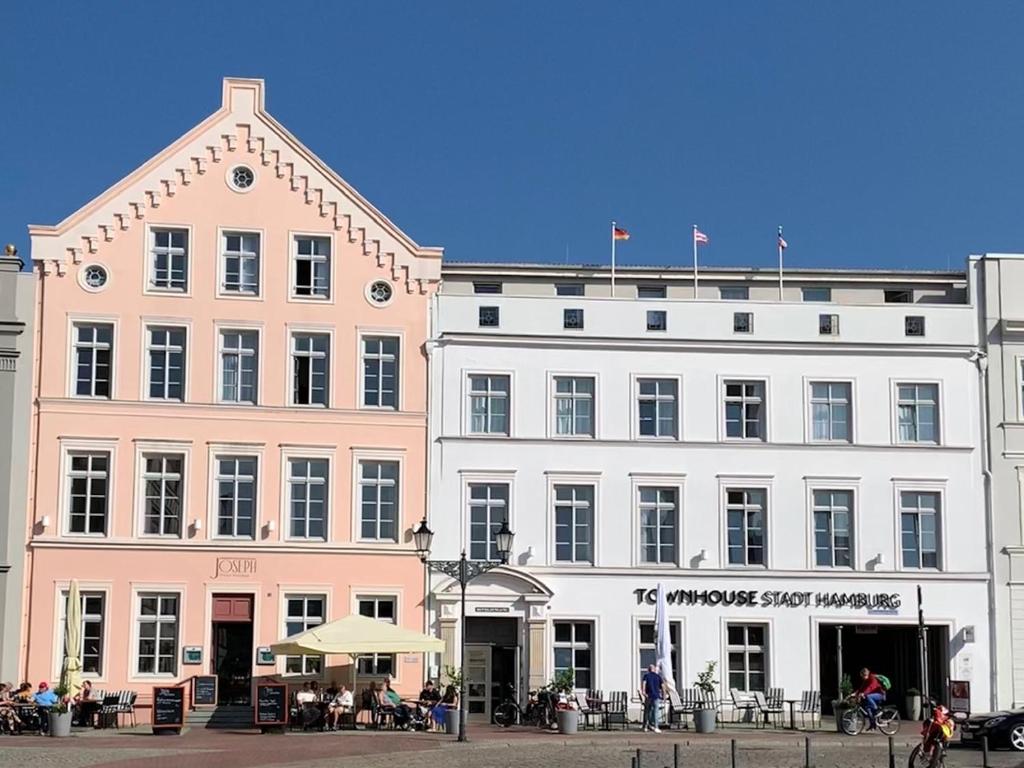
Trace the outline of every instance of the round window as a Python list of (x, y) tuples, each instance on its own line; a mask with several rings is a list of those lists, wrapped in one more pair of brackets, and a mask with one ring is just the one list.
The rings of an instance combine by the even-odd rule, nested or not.
[(373, 303), (379, 305), (385, 305), (389, 303), (393, 296), (393, 290), (391, 284), (381, 279), (370, 284), (367, 289), (367, 297)]
[(243, 191), (247, 190), (252, 187), (255, 182), (255, 172), (250, 168), (243, 165), (239, 165), (230, 169), (229, 174), (230, 183), (236, 190)]
[(107, 282), (108, 277), (107, 272), (101, 265), (88, 265), (83, 271), (82, 279), (84, 284), (89, 288), (95, 290), (103, 288)]

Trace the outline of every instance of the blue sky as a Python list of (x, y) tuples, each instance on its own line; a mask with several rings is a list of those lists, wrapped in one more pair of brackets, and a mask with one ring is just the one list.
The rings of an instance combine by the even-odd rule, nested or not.
[(958, 268), (972, 251), (1024, 251), (1024, 77), (1019, 54), (1024, 4), (1009, 2), (567, 2), (291, 2), (33, 2), (4, 3), (0, 136), (0, 241), (13, 241), (28, 254), (27, 223), (56, 223), (183, 133), (218, 106), (223, 75), (264, 77), (269, 111), (421, 244), (443, 246), (452, 260), (547, 261), (607, 261), (609, 220), (615, 218), (634, 236), (618, 250), (622, 263), (689, 264), (692, 222), (712, 237), (701, 258), (710, 265), (772, 265), (776, 226), (784, 224), (792, 266)]

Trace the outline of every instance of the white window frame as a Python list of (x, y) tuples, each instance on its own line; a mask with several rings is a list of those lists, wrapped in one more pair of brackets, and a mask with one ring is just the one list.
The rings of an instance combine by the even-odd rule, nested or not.
[[(68, 317), (68, 376), (67, 389), (69, 398), (88, 400), (112, 401), (117, 399), (117, 392), (116, 388), (118, 371), (116, 358), (119, 341), (118, 324), (114, 318), (107, 316), (74, 315)], [(78, 348), (77, 333), (79, 325), (111, 325), (109, 395), (82, 395), (77, 393), (77, 352)], [(95, 390), (95, 356), (93, 362), (93, 370), (92, 389)], [(100, 347), (90, 345), (87, 347), (95, 350)]]
[[(774, 670), (772, 660), (772, 640), (774, 629), (773, 622), (753, 617), (721, 618), (722, 668), (722, 686), (724, 691), (728, 691), (732, 687), (729, 676), (729, 656), (730, 650), (744, 653), (744, 672), (745, 682), (749, 684), (750, 667), (749, 656), (751, 652), (760, 652), (764, 658), (764, 694), (771, 687), (774, 676)], [(764, 643), (760, 646), (750, 646), (747, 640), (747, 632), (744, 631), (744, 642), (742, 646), (729, 644), (728, 631), (730, 626), (741, 626), (745, 627), (756, 626), (764, 629)], [(752, 693), (748, 689), (739, 691), (745, 694)]]
[[(242, 323), (215, 323), (215, 341), (213, 345), (214, 362), (216, 374), (216, 389), (214, 401), (218, 404), (236, 407), (256, 407), (262, 404), (260, 399), (264, 389), (263, 384), (264, 334), (262, 325), (258, 325)], [(256, 333), (255, 370), (255, 402), (227, 400), (223, 399), (224, 372), (223, 361), (223, 334), (228, 333), (246, 333), (251, 332)]]
[[(191, 524), (189, 499), (192, 477), (192, 441), (150, 439), (134, 442), (134, 476), (135, 480), (133, 529), (139, 538), (158, 539), (162, 542), (171, 543), (187, 540)], [(182, 515), (181, 536), (176, 537), (145, 534), (145, 515), (146, 493), (144, 476), (145, 472), (145, 456), (154, 454), (179, 455), (183, 458), (182, 471), (182, 494), (181, 505)]]
[[(549, 397), (548, 436), (553, 439), (566, 440), (592, 440), (597, 438), (598, 404), (598, 375), (593, 373), (557, 372), (549, 372), (548, 376), (549, 388)], [(573, 425), (575, 429), (575, 421), (576, 399), (586, 398), (575, 393), (575, 381), (589, 379), (592, 383), (593, 392), (590, 396), (591, 411), (590, 422), (591, 429), (589, 433), (573, 433), (563, 434), (558, 432), (558, 400), (563, 399), (571, 400), (573, 404)], [(560, 395), (557, 390), (557, 384), (559, 379), (568, 379), (573, 381), (573, 392), (569, 395)]]
[[(775, 527), (772, 517), (774, 510), (774, 475), (744, 475), (718, 474), (720, 506), (719, 526), (720, 556), (721, 568), (729, 570), (742, 570), (765, 571), (773, 568), (774, 539)], [(762, 490), (765, 494), (765, 509), (764, 564), (751, 565), (730, 564), (728, 556), (728, 499), (727, 495), (729, 490)]]
[[(405, 338), (404, 333), (397, 332), (393, 329), (385, 329), (377, 330), (366, 328), (359, 328), (357, 334), (357, 361), (356, 370), (358, 379), (356, 389), (359, 398), (357, 408), (364, 410), (399, 411), (403, 410), (404, 384), (404, 376)], [(397, 342), (398, 349), (395, 361), (395, 405), (366, 405), (366, 380), (364, 368), (367, 357), (365, 345), (367, 339), (390, 339)], [(371, 353), (371, 357), (379, 363), (382, 359), (381, 354)], [(380, 392), (378, 388), (378, 404), (380, 400)]]
[[(801, 286), (801, 302), (806, 303), (825, 304), (832, 303), (832, 286)], [(805, 297), (807, 290), (828, 291), (828, 298), (824, 299), (810, 299)]]
[[(515, 382), (514, 377), (510, 371), (496, 370), (492, 371), (474, 370), (468, 370), (463, 372), (463, 394), (462, 399), (464, 434), (476, 438), (497, 439), (508, 438), (515, 434), (513, 426), (515, 390)], [(479, 432), (472, 429), (473, 412), (472, 405), (473, 391), (471, 381), (475, 377), (485, 377), (490, 378), (503, 377), (508, 379), (508, 392), (506, 398), (506, 430), (502, 432), (493, 432), (489, 431)], [(490, 385), (488, 385), (488, 402), (491, 402)], [(490, 414), (490, 406), (487, 413)]]
[[(920, 480), (895, 478), (893, 482), (894, 524), (894, 563), (898, 563), (899, 570), (912, 573), (941, 573), (948, 570), (947, 527), (946, 523), (948, 504), (947, 482), (943, 480)], [(904, 562), (902, 540), (902, 516), (903, 510), (902, 493), (936, 494), (938, 501), (936, 535), (938, 540), (936, 549), (937, 567), (928, 567), (908, 565)]]
[[(575, 649), (583, 644), (576, 642), (576, 624), (586, 623), (591, 626), (591, 639), (588, 645), (591, 654), (590, 679), (590, 685), (585, 687), (593, 689), (598, 687), (598, 671), (600, 664), (598, 653), (600, 649), (599, 625), (596, 617), (566, 617), (560, 616), (551, 618), (550, 635), (551, 639), (548, 661), (552, 675), (557, 674), (557, 668), (555, 664), (555, 651), (559, 648), (570, 648), (573, 652), (573, 667), (575, 671)], [(566, 623), (574, 625), (572, 631), (572, 638), (568, 643), (555, 641), (555, 624)]]
[(515, 486), (516, 470), (498, 470), (485, 472), (460, 470), (461, 498), (461, 543), (460, 552), (463, 548), (468, 555), (472, 555), (471, 522), (471, 485), (506, 485), (508, 489), (508, 499), (506, 504), (508, 524), (511, 530), (515, 531)]
[[(155, 585), (151, 587), (140, 585), (132, 589), (132, 613), (131, 650), (129, 658), (131, 659), (130, 679), (140, 680), (161, 679), (174, 679), (178, 677), (181, 669), (182, 627), (183, 618), (186, 614), (184, 607), (184, 588), (171, 588)], [(141, 601), (144, 597), (160, 597), (177, 597), (177, 604), (174, 663), (174, 669), (171, 673), (157, 671), (151, 672), (141, 672), (139, 648), (142, 628)], [(154, 664), (159, 667), (159, 630), (158, 628), (157, 653)]]
[[(858, 494), (857, 489), (846, 487), (836, 484), (835, 486), (815, 485), (809, 489), (809, 535), (811, 540), (810, 567), (817, 570), (832, 571), (854, 571), (856, 567), (859, 551), (859, 542), (857, 534), (856, 513)], [(817, 506), (816, 494), (830, 494), (844, 493), (849, 495), (850, 502), (847, 512), (849, 517), (848, 530), (850, 542), (849, 549), (849, 565), (835, 564), (835, 530), (834, 517), (836, 508), (831, 504), (826, 508)], [(829, 511), (829, 531), (830, 535), (829, 550), (832, 562), (828, 564), (821, 564), (817, 562), (816, 518), (818, 510)]]
[[(241, 545), (250, 544), (259, 540), (262, 524), (263, 505), (261, 496), (264, 471), (262, 450), (254, 450), (250, 444), (215, 444), (210, 446), (208, 475), (209, 481), (208, 538), (225, 543), (235, 542)], [(256, 463), (254, 489), (253, 533), (252, 537), (219, 535), (219, 460), (228, 458), (243, 459), (253, 459)]]
[[(264, 265), (266, 260), (264, 256), (266, 239), (264, 230), (244, 227), (219, 227), (217, 231), (217, 282), (215, 288), (215, 297), (234, 300), (257, 301), (264, 300)], [(256, 293), (225, 290), (225, 286), (227, 274), (226, 261), (228, 255), (226, 238), (230, 236), (257, 236), (259, 250), (256, 256), (258, 269), (256, 277), (258, 282)], [(248, 252), (237, 252), (243, 254)]]
[[(633, 373), (631, 377), (632, 396), (630, 404), (630, 422), (632, 439), (645, 441), (678, 442), (683, 440), (683, 377), (679, 375), (659, 373)], [(647, 380), (673, 381), (676, 385), (675, 406), (676, 415), (676, 435), (642, 435), (640, 431), (640, 383)], [(656, 395), (657, 402), (665, 402), (665, 397)]]
[[(768, 377), (754, 376), (724, 376), (719, 376), (719, 388), (720, 434), (722, 442), (769, 443), (769, 409), (771, 400), (769, 382)], [(762, 392), (760, 399), (760, 417), (759, 421), (761, 429), (761, 437), (751, 437), (746, 434), (746, 427), (745, 406), (755, 402), (754, 398), (749, 400), (744, 392), (740, 400), (730, 399), (727, 394), (727, 387), (731, 384), (738, 384), (744, 386), (751, 384), (760, 384)], [(744, 407), (743, 429), (744, 435), (737, 437), (728, 435), (727, 416), (727, 405), (738, 402)]]
[[(676, 568), (684, 566), (684, 545), (686, 540), (684, 527), (685, 485), (687, 475), (683, 473), (664, 473), (636, 472), (630, 473), (631, 495), (631, 566), (643, 568)], [(675, 490), (677, 499), (676, 542), (677, 564), (646, 563), (641, 556), (641, 540), (640, 529), (641, 525), (640, 503), (640, 490), (643, 487), (669, 488)]]
[[(595, 539), (596, 533), (596, 523), (597, 489), (593, 483), (561, 483), (552, 483), (551, 489), (552, 497), (552, 516), (554, 523), (552, 534), (554, 553), (553, 563), (575, 565), (593, 565), (596, 557)], [(576, 532), (580, 525), (577, 515), (579, 511), (588, 511), (591, 519), (589, 526), (590, 541), (586, 542), (578, 541)], [(560, 527), (569, 527), (569, 545), (572, 555), (567, 559), (559, 558), (557, 553), (559, 545), (558, 535)], [(557, 513), (559, 507), (567, 507), (571, 510), (572, 520), (568, 526), (559, 526)], [(577, 549), (581, 544), (589, 548), (590, 559), (577, 557)], [(577, 497), (577, 489), (589, 490), (591, 499), (586, 503)], [(558, 489), (570, 489), (571, 499), (558, 499)]]
[[(945, 430), (946, 424), (945, 401), (942, 382), (938, 380), (912, 377), (903, 377), (890, 379), (892, 443), (899, 446), (916, 446), (920, 447), (941, 446), (945, 444)], [(900, 436), (899, 413), (900, 402), (899, 393), (899, 386), (920, 386), (922, 385), (935, 386), (937, 400), (935, 405), (936, 421), (935, 429), (936, 435), (936, 441), (903, 441)], [(915, 399), (915, 403), (921, 403)]]
[[(637, 560), (645, 566), (670, 566), (677, 567), (680, 563), (680, 551), (679, 547), (680, 533), (680, 503), (678, 486), (664, 485), (643, 484), (636, 486), (636, 500), (638, 523), (638, 537)], [(659, 499), (652, 503), (643, 501), (643, 495), (644, 491), (655, 491), (659, 495), (664, 492), (672, 492), (674, 499), (671, 508), (674, 518), (672, 529), (672, 534), (668, 542), (672, 546), (674, 557), (667, 561), (661, 559), (661, 550), (665, 543), (662, 525), (659, 518), (654, 526), (645, 526), (643, 522), (645, 511), (650, 510), (657, 512), (662, 511), (668, 507)], [(643, 533), (647, 527), (653, 527), (657, 535), (657, 542), (655, 546), (657, 553), (657, 559), (653, 561), (645, 559), (644, 552), (645, 547)]]
[[(685, 635), (686, 623), (684, 618), (673, 618), (668, 623), (677, 630), (677, 642), (672, 645), (674, 652), (673, 672), (676, 678), (675, 683), (676, 689), (680, 690), (687, 687), (686, 681), (690, 679), (686, 672), (687, 665), (685, 649), (687, 648)], [(634, 660), (632, 676), (633, 680), (632, 691), (638, 691), (642, 681), (642, 671), (646, 669), (640, 664), (640, 653), (646, 650), (656, 650), (656, 645), (641, 642), (641, 629), (643, 625), (655, 625), (654, 617), (649, 616), (633, 616), (633, 652), (632, 656)], [(639, 697), (634, 693), (631, 698), (632, 701), (640, 701)]]
[[(866, 551), (862, 546), (862, 532), (860, 505), (862, 492), (860, 476), (846, 475), (838, 475), (830, 476), (805, 476), (805, 546), (806, 566), (808, 570), (847, 572), (855, 572), (863, 570), (868, 567), (860, 562)], [(814, 491), (844, 491), (852, 494), (851, 519), (850, 531), (851, 537), (851, 562), (849, 567), (841, 566), (817, 566), (814, 526)]]
[[(108, 679), (110, 658), (109, 654), (110, 622), (110, 601), (111, 585), (107, 583), (79, 582), (80, 595), (83, 599), (88, 595), (101, 597), (103, 601), (103, 613), (101, 617), (102, 631), (99, 672), (81, 672), (82, 678), (95, 682), (104, 682)], [(55, 583), (54, 607), (55, 611), (53, 649), (53, 655), (51, 666), (53, 679), (58, 679), (61, 673), (64, 657), (64, 644), (67, 600), (70, 589), (70, 582)], [(80, 630), (80, 634), (84, 646), (84, 631)], [(83, 625), (86, 618), (83, 610)]]
[[(150, 321), (143, 324), (144, 362), (143, 400), (165, 403), (183, 403), (188, 401), (189, 354), (191, 330), (188, 326), (167, 322)], [(181, 347), (182, 364), (181, 369), (181, 398), (159, 397), (153, 397), (151, 393), (152, 367), (152, 354), (157, 349), (166, 356), (174, 350), (170, 344), (154, 348), (151, 336), (151, 331), (180, 331), (185, 335)], [(167, 392), (166, 367), (165, 369), (164, 391)]]
[[(288, 603), (292, 600), (303, 600), (303, 612), (302, 623), (305, 631), (321, 626), (329, 621), (329, 593), (313, 590), (304, 590), (298, 591), (290, 586), (287, 591), (283, 591), (281, 595), (281, 630), (284, 636), (289, 636), (287, 626), (289, 622)], [(303, 654), (293, 655), (282, 655), (279, 664), (279, 674), (285, 677), (301, 677), (322, 680), (326, 673), (326, 655), (312, 654)], [(308, 626), (308, 602), (317, 599), (322, 601), (322, 614), (320, 623)], [(300, 672), (288, 672), (288, 659), (299, 658), (302, 668)], [(307, 672), (307, 662), (318, 658), (320, 667), (319, 672)]]
[[(327, 328), (304, 327), (295, 327), (289, 326), (287, 335), (288, 345), (288, 360), (286, 389), (289, 406), (301, 408), (324, 409), (331, 409), (333, 402), (332, 391), (334, 380), (334, 338), (332, 330)], [(324, 391), (325, 403), (297, 403), (295, 399), (294, 376), (296, 361), (301, 357), (310, 359), (311, 372), (309, 385), (312, 386), (312, 360), (319, 358), (324, 360), (325, 376)], [(326, 350), (321, 356), (318, 352), (301, 353), (296, 350), (296, 340), (298, 336), (309, 337), (320, 336), (326, 338)]]
[[(364, 546), (392, 548), (400, 545), (407, 526), (404, 520), (407, 508), (406, 499), (407, 487), (406, 458), (404, 449), (357, 449), (351, 451), (351, 541), (358, 542)], [(398, 493), (396, 497), (396, 540), (367, 539), (362, 537), (362, 504), (361, 465), (365, 462), (392, 462), (398, 464)]]
[[(139, 521), (139, 537), (169, 540), (184, 539), (188, 526), (188, 522), (185, 505), (187, 494), (187, 456), (182, 452), (173, 450), (155, 451), (150, 450), (139, 453), (139, 504), (140, 508)], [(175, 535), (162, 532), (165, 520), (164, 509), (161, 508), (160, 521), (161, 533), (147, 533), (146, 528), (148, 505), (148, 485), (150, 477), (147, 468), (147, 461), (151, 458), (160, 458), (163, 464), (168, 459), (178, 459), (181, 463), (181, 470), (178, 480), (180, 484), (179, 515), (179, 533)], [(165, 481), (172, 476), (164, 471), (160, 472), (161, 491), (162, 499), (165, 489)]]
[[(333, 232), (289, 231), (289, 280), (287, 296), (289, 302), (325, 304), (334, 304), (336, 294), (335, 285), (339, 261), (337, 253), (336, 242)], [(326, 260), (315, 258), (309, 260), (313, 262), (326, 261), (328, 270), (327, 295), (323, 296), (314, 294), (308, 295), (301, 295), (296, 292), (297, 282), (298, 243), (300, 239), (324, 239), (328, 241), (329, 254)]]
[[(721, 301), (750, 301), (750, 287), (747, 285), (725, 285), (718, 287), (719, 293), (718, 299)], [(725, 293), (729, 291), (745, 291), (745, 295), (742, 297), (726, 297)]]
[(1017, 402), (1016, 420), (1024, 422), (1024, 356), (1019, 356), (1015, 358), (1015, 375)]
[[(113, 489), (115, 452), (110, 448), (102, 445), (95, 447), (65, 447), (63, 451), (64, 464), (62, 480), (64, 484), (62, 505), (64, 509), (62, 532), (64, 536), (75, 538), (109, 538), (113, 535)], [(82, 532), (73, 532), (71, 528), (73, 479), (71, 475), (73, 458), (81, 455), (94, 456), (105, 455), (107, 460), (105, 508), (104, 517), (104, 533), (92, 533), (87, 530)], [(88, 479), (100, 476), (89, 469), (84, 477)], [(89, 516), (87, 512), (85, 528), (88, 528)]]
[[(824, 376), (805, 376), (803, 380), (804, 388), (805, 436), (805, 442), (817, 444), (851, 445), (856, 444), (858, 435), (857, 422), (859, 411), (857, 397), (858, 383), (856, 379), (850, 378), (840, 378)], [(822, 440), (814, 438), (814, 417), (813, 410), (815, 401), (812, 388), (813, 384), (846, 384), (849, 388), (848, 415), (848, 430), (849, 438), (845, 440), (841, 439)]]
[[(562, 568), (579, 569), (589, 569), (601, 566), (602, 527), (601, 522), (602, 500), (602, 472), (577, 472), (571, 473), (547, 472), (546, 539), (548, 543), (547, 550), (548, 561), (551, 566)], [(575, 549), (573, 553), (573, 560), (558, 560), (556, 556), (556, 517), (555, 513), (556, 497), (555, 486), (591, 486), (593, 490), (592, 529), (592, 562), (575, 560)], [(573, 540), (575, 546), (575, 536)]]
[[(281, 528), (281, 538), (291, 541), (310, 543), (325, 543), (331, 540), (331, 528), (333, 524), (333, 477), (334, 471), (333, 452), (317, 451), (305, 451), (298, 449), (291, 449), (282, 453), (282, 484), (283, 504)], [(292, 531), (292, 491), (293, 479), (291, 475), (291, 464), (297, 461), (323, 461), (326, 465), (326, 473), (323, 479), (324, 490), (323, 537), (295, 536)], [(305, 524), (308, 531), (309, 518), (308, 516), (309, 500), (307, 491)], [(310, 483), (306, 482), (307, 490)]]
[[(146, 223), (145, 227), (144, 258), (142, 262), (146, 266), (142, 273), (143, 285), (143, 293), (148, 295), (182, 297), (192, 297), (193, 285), (193, 254), (195, 250), (195, 241), (193, 227), (187, 224), (162, 223), (156, 224)], [(154, 284), (155, 270), (155, 232), (168, 230), (180, 230), (186, 232), (187, 244), (185, 250), (185, 285), (183, 289), (159, 287)]]
[[(381, 658), (390, 657), (392, 670), (391, 675), (393, 681), (397, 682), (399, 670), (399, 654), (374, 653), (370, 654), (360, 654), (354, 658), (356, 680), (380, 679), (385, 674), (377, 671), (378, 665)], [(400, 626), (400, 599), (398, 594), (371, 592), (361, 589), (354, 592), (352, 614), (363, 615), (360, 610), (360, 604), (364, 602), (373, 602), (375, 606), (375, 613), (379, 612), (379, 606), (381, 602), (391, 602), (393, 607), (393, 621), (387, 622), (395, 626)], [(373, 672), (361, 672), (360, 667), (360, 660), (372, 659)], [(374, 614), (372, 618), (379, 621), (387, 621)]]

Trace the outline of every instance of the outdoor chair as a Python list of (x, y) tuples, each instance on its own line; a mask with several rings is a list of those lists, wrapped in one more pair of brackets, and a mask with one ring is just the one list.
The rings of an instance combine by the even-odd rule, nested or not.
[(765, 694), (766, 701), (770, 707), (777, 707), (782, 708), (785, 700), (785, 693), (783, 688), (775, 687), (771, 688), (768, 688)]
[(752, 715), (757, 709), (756, 703), (749, 699), (743, 697), (737, 689), (731, 687), (730, 692), (731, 703), (733, 714), (733, 722), (738, 722), (740, 718), (741, 713), (745, 716)]
[(582, 720), (582, 725), (584, 729), (591, 727), (592, 720), (595, 728), (601, 719), (602, 713), (600, 709), (600, 700), (593, 697), (589, 691), (582, 700), (578, 695), (575, 697), (579, 713)]
[(821, 721), (821, 695), (819, 690), (806, 690), (802, 692), (800, 701), (796, 712), (800, 714), (802, 727), (806, 725), (806, 716), (810, 714), (811, 728), (815, 728), (815, 717), (819, 725)]
[(130, 691), (118, 691), (104, 696), (102, 703), (97, 714), (97, 726), (101, 728), (107, 728), (112, 725), (118, 729), (120, 726), (119, 719), (121, 696)]
[(783, 714), (783, 709), (781, 705), (777, 706), (771, 705), (766, 698), (764, 693), (760, 691), (756, 691), (753, 693), (755, 704), (761, 716), (758, 723), (760, 728), (762, 722), (766, 728), (770, 719), (773, 725), (778, 726), (778, 720)]
[(668, 727), (677, 726), (689, 727), (686, 719), (687, 715), (692, 715), (696, 705), (698, 690), (691, 688), (682, 690), (677, 692), (674, 688), (669, 688), (669, 706), (667, 723)]
[(628, 696), (625, 691), (617, 691), (610, 694), (608, 703), (606, 705), (604, 720), (604, 724), (606, 728), (610, 728), (613, 724), (618, 725), (624, 730), (628, 724), (627, 710)]

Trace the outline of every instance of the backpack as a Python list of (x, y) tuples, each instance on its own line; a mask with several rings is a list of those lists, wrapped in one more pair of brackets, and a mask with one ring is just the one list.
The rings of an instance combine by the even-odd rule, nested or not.
[(890, 680), (886, 675), (876, 674), (875, 676), (877, 680), (883, 689), (883, 690), (887, 691), (891, 689), (892, 685)]

